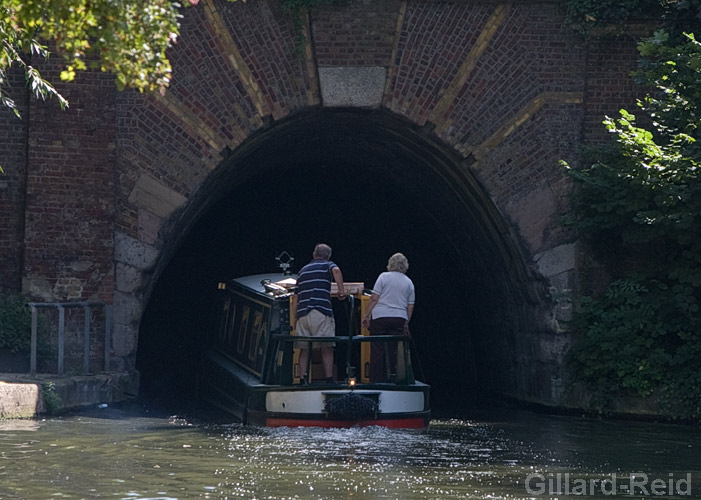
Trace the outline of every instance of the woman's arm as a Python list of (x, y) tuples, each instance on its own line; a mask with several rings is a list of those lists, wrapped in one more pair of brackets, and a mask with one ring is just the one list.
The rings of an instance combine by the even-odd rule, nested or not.
[(407, 307), (407, 319), (404, 326), (404, 334), (406, 335), (410, 335), (409, 326), (409, 322), (412, 316), (414, 309), (414, 304), (408, 304)]
[(367, 309), (364, 316), (362, 320), (362, 327), (368, 328), (370, 323), (371, 315), (372, 311), (378, 302), (379, 300), (379, 294), (372, 293), (369, 301)]

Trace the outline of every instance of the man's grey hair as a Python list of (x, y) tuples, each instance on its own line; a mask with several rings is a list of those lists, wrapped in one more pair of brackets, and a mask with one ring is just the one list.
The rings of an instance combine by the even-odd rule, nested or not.
[(330, 246), (325, 244), (321, 243), (316, 245), (313, 253), (314, 257), (329, 260), (332, 254), (332, 250)]
[(388, 262), (387, 269), (389, 271), (394, 271), (404, 273), (408, 271), (409, 266), (408, 259), (401, 253), (396, 253), (390, 257)]

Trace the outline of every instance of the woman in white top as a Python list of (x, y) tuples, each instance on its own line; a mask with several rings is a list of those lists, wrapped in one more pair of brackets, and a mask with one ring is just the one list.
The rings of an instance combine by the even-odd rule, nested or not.
[[(413, 282), (406, 274), (409, 266), (407, 258), (402, 253), (396, 253), (389, 258), (386, 272), (380, 274), (374, 286), (368, 307), (362, 321), (363, 326), (370, 329), (370, 335), (409, 335), (408, 325), (414, 310), (415, 296), (415, 290)], [(384, 343), (375, 342), (371, 343), (371, 360), (370, 377), (372, 382), (387, 382), (388, 376), (385, 355)], [(390, 351), (390, 374), (396, 374), (396, 343), (392, 343)]]

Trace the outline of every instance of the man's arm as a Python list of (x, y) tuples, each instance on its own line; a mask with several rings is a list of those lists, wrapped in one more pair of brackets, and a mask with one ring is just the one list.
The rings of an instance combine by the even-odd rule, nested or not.
[(345, 292), (342, 273), (339, 267), (334, 267), (332, 270), (333, 277), (338, 287), (338, 297), (341, 301), (345, 299)]
[(296, 326), (297, 312), (297, 308), (298, 298), (297, 293), (294, 293), (291, 298), (290, 315), (291, 320), (290, 323), (291, 328), (294, 330)]

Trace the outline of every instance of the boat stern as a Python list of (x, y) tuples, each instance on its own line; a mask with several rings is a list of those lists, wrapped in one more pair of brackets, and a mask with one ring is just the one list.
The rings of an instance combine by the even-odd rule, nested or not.
[(345, 387), (322, 386), (268, 387), (252, 391), (247, 417), (248, 424), (272, 427), (293, 427), (304, 426), (325, 427), (347, 427), (375, 425), (396, 428), (426, 429), (430, 420), (429, 399), (429, 386), (421, 384), (403, 387), (388, 384), (382, 388), (379, 383), (376, 387), (353, 389)]

